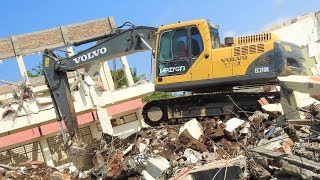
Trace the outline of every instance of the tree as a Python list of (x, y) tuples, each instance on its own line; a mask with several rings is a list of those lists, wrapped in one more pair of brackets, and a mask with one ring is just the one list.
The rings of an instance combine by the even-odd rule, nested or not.
[[(123, 69), (119, 69), (116, 71), (111, 71), (112, 76), (116, 83), (116, 87), (122, 87), (125, 85), (127, 85), (127, 82), (124, 71)], [(166, 92), (153, 92), (153, 93), (149, 95), (144, 97), (142, 100), (144, 102), (148, 102), (153, 100), (169, 98), (175, 97), (172, 93)], [(145, 75), (144, 74), (140, 74), (138, 77), (136, 68), (130, 68), (131, 73), (133, 78), (133, 80), (135, 83), (143, 79), (145, 79)]]
[(31, 69), (31, 71), (27, 70), (27, 76), (32, 78), (35, 77), (43, 76), (44, 75), (44, 71), (41, 63), (39, 62), (36, 66)]
[[(119, 69), (115, 71), (111, 71), (111, 74), (113, 78), (116, 82), (115, 85), (120, 88), (126, 85), (127, 85), (127, 81), (125, 75), (125, 73), (123, 69)], [(139, 75), (138, 77), (136, 68), (130, 68), (130, 69), (132, 76), (133, 80), (135, 83), (143, 79), (145, 79), (145, 75), (143, 74)]]

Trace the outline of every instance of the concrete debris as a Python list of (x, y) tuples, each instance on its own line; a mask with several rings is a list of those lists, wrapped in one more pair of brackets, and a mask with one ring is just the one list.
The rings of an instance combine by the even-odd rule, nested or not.
[(197, 120), (198, 119), (194, 118), (193, 119), (189, 121), (182, 126), (179, 131), (179, 134), (183, 133), (184, 131), (188, 131), (189, 134), (195, 139), (199, 140), (203, 135), (203, 129), (201, 125)]
[(123, 155), (125, 155), (129, 153), (133, 148), (134, 144), (130, 144), (127, 149), (126, 148), (123, 152)]
[(284, 113), (282, 107), (281, 103), (278, 103), (274, 104), (269, 104), (263, 105), (261, 106), (263, 110), (264, 110), (271, 116), (276, 116), (280, 115)]
[(280, 175), (287, 174), (294, 175), (299, 178), (304, 179), (319, 179), (320, 177), (320, 163), (309, 160), (305, 158), (294, 155), (287, 155), (283, 153), (270, 150), (266, 149), (262, 147), (257, 147), (250, 150), (256, 157), (256, 158), (261, 157), (268, 161), (267, 162), (264, 166), (273, 170), (277, 171), (276, 175)]
[(263, 113), (260, 111), (255, 111), (253, 115), (248, 118), (255, 127), (256, 128), (260, 128), (261, 124), (262, 126), (262, 121), (268, 119), (269, 115), (270, 114)]
[(308, 125), (292, 124), (288, 125), (286, 120), (281, 115), (275, 116), (274, 112), (266, 113), (256, 111), (248, 117), (226, 119), (212, 118), (204, 118), (200, 120), (193, 119), (183, 124), (170, 125), (145, 128), (123, 139), (103, 133), (101, 139), (94, 139), (86, 146), (80, 156), (73, 157), (73, 164), (77, 167), (76, 171), (67, 171), (59, 172), (57, 169), (45, 166), (42, 162), (31, 162), (23, 163), (16, 167), (8, 165), (0, 165), (0, 175), (8, 179), (27, 178), (36, 179), (41, 176), (51, 179), (176, 179), (264, 179), (276, 178), (283, 179), (289, 178), (318, 179), (320, 172), (320, 152), (319, 127)]
[(0, 169), (1, 173), (1, 179), (43, 179), (62, 180), (66, 180), (71, 179), (71, 175), (67, 173), (61, 172), (59, 172), (56, 168), (48, 166), (43, 162), (37, 161), (33, 161), (35, 162), (29, 162), (21, 163), (20, 162), (19, 167), (11, 167), (7, 165), (0, 165), (2, 168)]
[(168, 160), (165, 158), (160, 156), (158, 157), (154, 157), (148, 158), (146, 167), (145, 171), (149, 174), (154, 178), (157, 178), (161, 176), (163, 172), (169, 168), (170, 168), (170, 164)]
[(184, 175), (179, 175), (179, 179), (185, 180), (190, 179), (194, 180), (209, 179), (245, 179), (249, 176), (248, 175), (246, 164), (246, 157), (244, 156), (238, 156), (237, 158), (227, 159), (229, 160), (221, 159), (223, 160), (218, 160), (214, 162), (198, 166), (193, 167), (192, 170), (188, 171), (189, 172), (182, 174)]
[(246, 134), (249, 132), (248, 128), (248, 124), (250, 128), (250, 126), (248, 122), (245, 122), (245, 121), (238, 118), (232, 118), (225, 123), (225, 128), (224, 130), (229, 137), (229, 138), (238, 139), (241, 135)]
[(229, 133), (233, 132), (235, 130), (240, 126), (243, 124), (244, 124), (245, 121), (237, 118), (232, 118), (225, 123), (226, 127), (225, 130)]
[(51, 104), (52, 103), (52, 99), (49, 97), (37, 97), (36, 100), (37, 103), (41, 105)]

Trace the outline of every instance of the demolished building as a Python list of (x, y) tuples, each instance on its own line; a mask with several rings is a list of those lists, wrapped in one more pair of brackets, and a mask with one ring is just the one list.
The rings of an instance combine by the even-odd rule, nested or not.
[[(17, 165), (22, 162), (29, 161), (44, 161), (47, 165), (56, 167), (70, 162), (67, 154), (62, 150), (63, 142), (61, 135), (61, 128), (65, 129), (64, 124), (60, 124), (56, 121), (56, 117), (51, 98), (43, 77), (30, 78), (26, 76), (26, 69), (24, 63), (23, 57), (33, 53), (41, 52), (46, 48), (54, 48), (67, 45), (66, 42), (70, 43), (75, 41), (82, 40), (109, 33), (115, 28), (113, 17), (109, 17), (101, 19), (50, 29), (42, 31), (0, 39), (1, 53), (0, 57), (1, 61), (13, 61), (16, 59), (6, 59), (16, 57), (23, 81), (17, 83), (13, 83), (6, 81), (0, 88), (0, 100), (1, 104), (0, 111), (1, 118), (0, 125), (0, 163)], [(120, 60), (122, 64), (127, 82), (127, 86), (116, 88), (107, 62), (96, 65), (87, 71), (83, 70), (68, 74), (69, 80), (72, 86), (75, 106), (78, 122), (80, 125), (82, 137), (87, 144), (94, 138), (99, 138), (102, 132), (106, 132), (119, 136), (127, 136), (139, 130), (142, 126), (140, 111), (143, 104), (140, 98), (155, 90), (153, 84), (146, 81), (142, 82), (134, 83), (126, 57), (121, 57)], [(73, 47), (67, 46), (66, 49), (70, 55), (73, 54)], [(99, 72), (99, 76), (93, 76), (91, 73)], [(92, 32), (90, 29), (96, 29)]]
[[(259, 111), (253, 112), (245, 118), (236, 117), (193, 119), (183, 124), (175, 125), (165, 125), (157, 127), (147, 127), (126, 137), (119, 138), (110, 124), (97, 117), (105, 117), (106, 113), (118, 115), (112, 111), (120, 112), (127, 105), (120, 102), (131, 103), (127, 100), (149, 93), (144, 91), (140, 94), (136, 94), (129, 88), (143, 89), (146, 84), (131, 86), (127, 89), (98, 93), (90, 79), (84, 83), (91, 99), (85, 99), (89, 102), (93, 101), (93, 111), (87, 114), (87, 109), (82, 111), (78, 101), (84, 92), (74, 92), (77, 112), (85, 112), (85, 114), (79, 113), (78, 120), (82, 127), (92, 122), (81, 122), (82, 120), (91, 121), (90, 113), (94, 122), (99, 119), (103, 133), (98, 136), (87, 139), (86, 153), (79, 158), (85, 158), (85, 164), (78, 164), (77, 159), (73, 162), (77, 169), (72, 171), (68, 166), (62, 167), (63, 173), (58, 174), (56, 169), (47, 167), (39, 162), (20, 163), (18, 167), (0, 166), (5, 172), (5, 178), (20, 178), (29, 177), (36, 178), (45, 176), (43, 169), (47, 168), (47, 174), (53, 174), (63, 178), (83, 179), (94, 178), (111, 178), (162, 179), (219, 179), (242, 179), (251, 178), (260, 179), (283, 178), (320, 179), (319, 148), (319, 120), (318, 113), (313, 113), (316, 105), (320, 103), (308, 94), (296, 93), (295, 99), (300, 109), (295, 110), (304, 121), (297, 119), (289, 121), (283, 118), (281, 107), (267, 103), (262, 97), (259, 102), (263, 107), (264, 112)], [(302, 79), (300, 87), (305, 87), (305, 81), (311, 86), (319, 89), (320, 79)], [(288, 87), (297, 81), (295, 77), (281, 79)], [(46, 140), (49, 144), (50, 136), (57, 133), (59, 129), (57, 128), (50, 134), (45, 134), (44, 139), (48, 135)], [(126, 98), (114, 102), (109, 100), (125, 94)], [(273, 31), (289, 31), (285, 25), (281, 28)], [(46, 131), (40, 122), (39, 133)], [(311, 57), (318, 62), (313, 48)], [(320, 36), (316, 35), (317, 40), (310, 38), (313, 42), (318, 42)], [(315, 63), (312, 71), (315, 75), (317, 71)], [(299, 24), (299, 20), (287, 26)], [(48, 151), (50, 147), (41, 150), (43, 152)], [(90, 124), (89, 128), (92, 132), (94, 128)], [(316, 12), (311, 18), (318, 17)], [(54, 141), (61, 137), (56, 135)], [(304, 46), (305, 42), (298, 45)], [(59, 127), (57, 122), (54, 127)], [(281, 40), (281, 32), (278, 36)], [(114, 103), (118, 105), (108, 106)], [(26, 150), (30, 147), (22, 147)], [(50, 162), (46, 164), (51, 166)]]

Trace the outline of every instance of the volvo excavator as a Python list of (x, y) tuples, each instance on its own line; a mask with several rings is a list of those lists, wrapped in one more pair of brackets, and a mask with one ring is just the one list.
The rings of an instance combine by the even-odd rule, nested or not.
[(96, 63), (100, 63), (108, 60), (142, 51), (152, 51), (154, 58), (154, 82), (156, 91), (173, 92), (182, 91), (193, 92), (189, 95), (167, 99), (151, 101), (144, 106), (142, 114), (146, 123), (152, 126), (156, 126), (162, 123), (178, 123), (189, 118), (224, 117), (234, 115), (240, 116), (261, 108), (257, 100), (263, 97), (267, 98), (269, 102), (284, 100), (290, 104), (289, 91), (273, 92), (251, 92), (247, 90), (241, 90), (248, 86), (259, 87), (267, 85), (279, 85), (277, 78), (281, 76), (296, 75), (306, 75), (306, 66), (305, 59), (299, 46), (291, 43), (280, 41), (274, 34), (265, 33), (234, 38), (226, 38), (224, 44), (221, 43), (217, 26), (204, 19), (201, 19), (160, 26), (159, 28), (140, 26), (133, 26), (128, 29), (120, 28), (108, 35), (73, 44), (77, 45), (97, 41), (96, 45), (71, 57), (58, 58), (52, 50), (45, 50), (43, 57), (43, 65), (46, 82), (52, 97), (58, 121), (64, 121), (71, 139), (75, 142), (81, 142), (81, 137), (67, 75), (68, 71), (74, 71), (80, 68), (89, 67)]

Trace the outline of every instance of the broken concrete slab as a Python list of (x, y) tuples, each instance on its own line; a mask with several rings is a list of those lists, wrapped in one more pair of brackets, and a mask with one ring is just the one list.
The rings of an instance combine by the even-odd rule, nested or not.
[(193, 118), (193, 119), (184, 124), (179, 130), (179, 134), (180, 134), (184, 131), (188, 131), (192, 137), (198, 140), (202, 137), (204, 133), (203, 132), (203, 128), (201, 124), (196, 120), (198, 119)]
[(263, 110), (264, 110), (271, 116), (283, 115), (284, 113), (284, 111), (283, 111), (281, 103), (277, 103), (273, 104), (269, 104), (263, 105), (261, 106)]
[(265, 139), (262, 139), (258, 144), (259, 147), (263, 147), (267, 149), (276, 151), (281, 152), (288, 154), (292, 154), (292, 148), (294, 144), (293, 140), (286, 134), (283, 134), (269, 140)]
[(193, 150), (194, 149), (187, 148), (184, 152), (184, 156), (186, 157), (188, 162), (195, 163), (196, 163), (201, 160), (202, 160), (202, 154), (197, 151)]
[(228, 137), (232, 139), (237, 139), (239, 138), (244, 134), (250, 133), (249, 132), (250, 125), (249, 122), (247, 122), (238, 118), (230, 118), (225, 124), (225, 130), (224, 130), (226, 135), (228, 135)]
[(248, 174), (246, 166), (246, 157), (244, 156), (237, 156), (239, 157), (227, 160), (224, 159), (211, 163), (200, 166), (196, 166), (189, 172), (184, 174), (180, 177), (177, 177), (177, 179), (185, 180), (188, 179), (198, 180), (207, 179), (243, 179), (248, 177)]
[(245, 123), (245, 121), (238, 118), (232, 118), (225, 123), (226, 127), (225, 130), (230, 133), (240, 126)]
[(143, 178), (146, 180), (155, 180), (155, 178), (149, 174), (146, 170), (143, 170), (141, 174), (142, 174)]
[(288, 172), (297, 176), (303, 179), (309, 179), (320, 178), (320, 163), (309, 160), (305, 158), (294, 155), (284, 154), (286, 153), (277, 152), (261, 147), (255, 147), (257, 148), (252, 148), (250, 151), (254, 154), (255, 158), (267, 158), (270, 165), (275, 166), (281, 169), (277, 170), (283, 172)]
[(148, 158), (146, 167), (145, 171), (149, 174), (154, 178), (156, 178), (160, 176), (164, 171), (170, 167), (171, 167), (169, 162), (166, 158), (159, 156), (158, 157), (154, 157)]
[(283, 139), (289, 138), (290, 137), (286, 134), (285, 134), (278, 136), (269, 140), (265, 139), (262, 139), (258, 144), (259, 147), (263, 147), (270, 150), (275, 150), (281, 148), (282, 146)]

